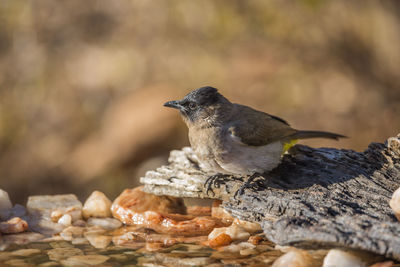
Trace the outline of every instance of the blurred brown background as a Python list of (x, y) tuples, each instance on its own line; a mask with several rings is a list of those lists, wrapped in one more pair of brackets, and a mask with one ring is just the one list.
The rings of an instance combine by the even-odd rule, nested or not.
[(113, 198), (125, 188), (134, 186), (145, 171), (165, 163), (169, 151), (187, 145), (186, 128), (176, 111), (163, 108), (165, 101), (183, 97), (190, 90), (206, 85), (215, 86), (232, 101), (243, 103), (287, 119), (294, 127), (339, 132), (352, 138), (338, 142), (319, 140), (302, 142), (314, 146), (330, 146), (363, 150), (372, 140), (381, 142), (400, 131), (400, 1), (354, 1), (340, 0), (266, 1), (262, 0), (196, 1), (179, 0), (167, 1), (83, 1), (73, 0), (65, 1), (43, 0), (38, 1), (2, 0), (0, 7), (0, 187), (8, 191), (14, 201), (23, 203), (28, 195), (73, 192), (83, 198), (96, 188)]

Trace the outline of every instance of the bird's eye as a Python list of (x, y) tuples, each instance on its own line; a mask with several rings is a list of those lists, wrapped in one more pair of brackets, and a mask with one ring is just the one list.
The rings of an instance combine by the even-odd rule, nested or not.
[(190, 102), (188, 106), (189, 106), (189, 108), (193, 110), (194, 109), (197, 107), (196, 103), (192, 102)]

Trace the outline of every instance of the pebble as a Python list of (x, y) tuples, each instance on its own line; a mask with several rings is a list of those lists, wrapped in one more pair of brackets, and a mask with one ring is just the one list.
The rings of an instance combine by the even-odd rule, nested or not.
[(2, 240), (6, 243), (11, 244), (20, 244), (18, 245), (27, 244), (33, 242), (39, 241), (44, 239), (46, 237), (43, 235), (38, 233), (30, 232), (25, 232), (23, 233), (15, 234), (11, 234), (2, 236)]
[(53, 261), (48, 261), (50, 262), (46, 262), (38, 265), (38, 267), (58, 267), (61, 265), (57, 262)]
[(184, 204), (183, 199), (174, 197), (166, 196), (158, 196), (148, 193), (142, 191), (143, 186), (132, 189), (127, 189), (122, 192), (120, 196), (117, 197), (113, 203), (111, 210), (112, 210), (114, 217), (124, 217), (125, 214), (128, 214), (133, 212), (138, 213), (149, 211), (153, 211), (165, 214), (186, 214), (186, 208)]
[(74, 245), (90, 244), (89, 243), (89, 241), (84, 237), (79, 237), (81, 238), (77, 237), (79, 238), (75, 238), (70, 242)]
[(70, 214), (73, 222), (82, 218), (82, 204), (77, 198), (74, 194), (66, 194), (64, 195), (53, 195), (33, 196), (29, 197), (27, 203), (27, 210), (29, 214), (34, 215), (40, 215), (50, 219), (52, 212), (57, 211), (63, 214)]
[(253, 234), (257, 232), (261, 232), (262, 230), (261, 226), (259, 223), (253, 222), (243, 221), (245, 220), (234, 219), (233, 224), (235, 224), (239, 226), (244, 228), (247, 232)]
[(107, 261), (110, 257), (103, 255), (82, 255), (78, 256), (74, 256), (70, 257), (66, 260), (61, 261), (62, 264), (68, 266), (73, 266), (90, 265), (98, 265), (103, 263)]
[(111, 242), (112, 241), (112, 237), (111, 236), (99, 235), (86, 235), (86, 237), (90, 244), (94, 247), (99, 249), (103, 249), (107, 247)]
[(67, 241), (71, 241), (75, 239), (83, 236), (84, 230), (86, 228), (75, 226), (70, 226), (66, 228), (60, 233), (60, 235), (63, 239)]
[(27, 257), (33, 255), (42, 253), (41, 252), (41, 250), (37, 249), (21, 249), (19, 250), (18, 250), (11, 252), (11, 255), (16, 256)]
[(15, 217), (5, 222), (1, 222), (0, 225), (0, 232), (3, 233), (8, 234), (12, 234), (24, 232), (28, 229), (28, 223), (20, 218), (19, 217)]
[(1, 189), (0, 190), (0, 220), (5, 220), (9, 218), (11, 211), (12, 205), (11, 201), (7, 192)]
[(400, 221), (400, 188), (398, 188), (393, 194), (391, 199), (389, 203), (390, 207), (392, 208), (397, 219)]
[(234, 219), (229, 212), (228, 212), (220, 206), (214, 206), (214, 202), (211, 211), (211, 216), (217, 218), (221, 219), (224, 222), (228, 223), (232, 223)]
[(72, 222), (72, 218), (71, 215), (67, 214), (63, 214), (65, 215), (62, 215), (59, 219), (57, 223), (62, 225), (65, 226), (70, 226)]
[(26, 260), (20, 259), (10, 259), (12, 260), (5, 261), (4, 264), (6, 264), (8, 266), (17, 266), (26, 267), (35, 266), (32, 264), (30, 264), (25, 261)]
[(89, 218), (87, 222), (88, 225), (91, 226), (98, 226), (106, 230), (114, 230), (122, 226), (122, 224), (119, 220), (112, 218)]
[(246, 240), (249, 238), (250, 234), (242, 227), (236, 224), (232, 224), (232, 225), (228, 227), (224, 227), (216, 228), (208, 235), (208, 239), (211, 240), (215, 238), (219, 235), (223, 233), (227, 234), (228, 235), (232, 238), (233, 241), (238, 240)]
[(105, 194), (99, 191), (94, 191), (88, 198), (85, 202), (83, 207), (82, 210), (82, 214), (85, 219), (92, 217), (104, 218), (111, 217), (112, 217), (111, 211), (111, 207), (112, 203), (107, 197)]
[(58, 261), (69, 258), (70, 257), (79, 255), (83, 255), (83, 253), (81, 249), (70, 247), (67, 247), (63, 248), (55, 248), (48, 251), (47, 252), (49, 259), (54, 261)]
[(32, 196), (28, 198), (27, 206), (27, 210), (30, 216), (29, 224), (31, 229), (37, 232), (42, 233), (47, 235), (56, 234), (62, 231), (66, 226), (52, 221), (58, 217), (60, 213), (64, 215), (67, 214), (71, 216), (71, 222), (78, 220), (82, 218), (82, 205), (75, 195), (71, 194), (67, 194), (65, 195), (54, 195)]
[(307, 251), (303, 250), (295, 249), (293, 249), (281, 256), (273, 263), (272, 267), (314, 267), (320, 266), (312, 257)]
[(352, 254), (348, 252), (336, 249), (331, 249), (325, 257), (323, 263), (323, 267), (365, 267), (368, 265), (364, 262), (359, 258)]
[[(221, 250), (221, 251), (233, 253), (239, 253), (244, 250), (248, 250), (248, 249), (252, 250), (256, 248), (256, 246), (248, 242), (241, 242), (237, 244), (232, 244), (228, 246), (223, 247)], [(245, 251), (244, 253), (246, 253)]]

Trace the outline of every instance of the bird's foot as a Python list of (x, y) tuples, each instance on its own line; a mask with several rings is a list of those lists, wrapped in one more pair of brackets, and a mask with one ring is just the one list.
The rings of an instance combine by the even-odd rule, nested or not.
[(262, 175), (258, 173), (253, 173), (255, 174), (250, 175), (245, 183), (236, 191), (234, 195), (234, 199), (237, 199), (237, 197), (244, 194), (245, 189), (252, 189), (253, 187), (252, 182), (258, 177)]
[(227, 181), (228, 181), (230, 176), (219, 173), (214, 175), (213, 175), (208, 178), (205, 183), (206, 193), (208, 196), (210, 191), (212, 192), (215, 197), (215, 194), (212, 188), (212, 187), (216, 188), (220, 188), (221, 184), (223, 184)]

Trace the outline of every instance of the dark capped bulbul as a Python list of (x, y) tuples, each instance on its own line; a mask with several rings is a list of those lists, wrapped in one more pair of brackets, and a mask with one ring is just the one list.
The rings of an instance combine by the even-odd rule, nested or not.
[(297, 139), (318, 138), (338, 139), (346, 136), (334, 133), (319, 131), (306, 131), (293, 129), (286, 121), (280, 118), (254, 109), (248, 106), (232, 103), (214, 88), (207, 86), (195, 90), (186, 95), (182, 100), (166, 102), (164, 106), (178, 109), (189, 129), (189, 138), (191, 146), (198, 159), (200, 167), (207, 172), (216, 174), (237, 175), (247, 175), (260, 174), (270, 171), (279, 165), (283, 154), (289, 146), (295, 143)]

